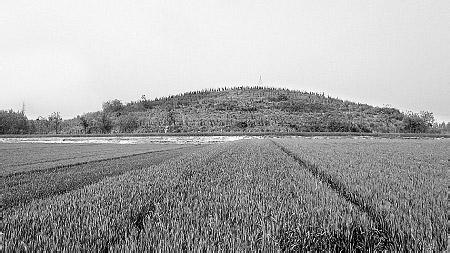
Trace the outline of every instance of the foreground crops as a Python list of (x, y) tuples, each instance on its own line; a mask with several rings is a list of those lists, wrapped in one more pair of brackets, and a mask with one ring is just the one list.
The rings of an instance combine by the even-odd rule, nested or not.
[[(156, 166), (109, 178), (95, 184), (61, 195), (34, 201), (27, 205), (10, 210), (1, 222), (0, 231), (4, 233), (6, 250), (53, 251), (101, 251), (105, 250), (128, 251), (158, 250), (175, 252), (182, 251), (268, 251), (275, 250), (298, 251), (346, 251), (369, 250), (376, 251), (431, 250), (442, 251), (441, 241), (418, 237), (421, 233), (411, 233), (408, 229), (425, 230), (415, 216), (410, 216), (412, 226), (405, 226), (403, 208), (390, 203), (388, 216), (381, 215), (387, 202), (375, 183), (380, 177), (379, 164), (372, 160), (373, 168), (364, 162), (370, 148), (346, 161), (358, 161), (374, 170), (365, 174), (368, 186), (348, 179), (347, 167), (340, 166), (341, 177), (332, 166), (339, 165), (330, 153), (319, 152), (320, 142), (307, 142), (306, 155), (299, 151), (302, 146), (293, 140), (252, 140), (209, 146)], [(424, 206), (422, 214), (428, 214), (430, 226), (436, 230), (443, 223), (441, 215), (445, 212), (440, 185), (428, 188), (430, 200), (431, 206)], [(389, 161), (393, 171), (385, 170), (389, 178), (396, 173), (404, 173), (409, 167), (397, 168), (398, 162)], [(430, 180), (439, 174), (414, 170), (409, 175)], [(431, 232), (432, 238), (446, 238), (445, 224), (439, 231)], [(385, 180), (395, 190), (402, 187), (403, 181)], [(423, 157), (422, 162), (431, 163), (437, 157)], [(373, 195), (365, 194), (364, 189), (372, 185)], [(366, 146), (375, 147), (374, 143), (367, 141)], [(361, 178), (356, 170), (352, 170), (356, 178)], [(395, 192), (391, 192), (392, 198), (400, 198)], [(331, 167), (325, 167), (328, 158)], [(429, 208), (439, 209), (429, 213)]]
[(250, 141), (217, 145), (145, 170), (128, 173), (70, 193), (44, 200), (37, 201), (16, 210), (5, 218), (0, 229), (5, 232), (6, 249), (51, 250), (134, 250), (139, 251), (150, 248), (175, 251), (186, 250), (243, 250), (247, 251), (264, 250), (330, 250), (368, 248), (381, 250), (389, 247), (386, 236), (378, 232), (370, 218), (319, 181), (303, 167), (269, 141)]
[(380, 226), (391, 234), (399, 244), (409, 251), (445, 251), (448, 245), (446, 212), (448, 208), (447, 197), (448, 175), (450, 152), (450, 140), (388, 140), (384, 139), (372, 140), (357, 140), (347, 139), (321, 140), (292, 138), (290, 139), (278, 139), (277, 142), (295, 157), (305, 164), (315, 173), (352, 201), (371, 214), (374, 218), (379, 220)]

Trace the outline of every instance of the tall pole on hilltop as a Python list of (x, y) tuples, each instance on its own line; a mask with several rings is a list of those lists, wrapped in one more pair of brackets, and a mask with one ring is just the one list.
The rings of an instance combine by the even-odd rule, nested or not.
[(262, 87), (263, 85), (263, 83), (261, 75), (260, 75), (258, 83), (258, 86)]

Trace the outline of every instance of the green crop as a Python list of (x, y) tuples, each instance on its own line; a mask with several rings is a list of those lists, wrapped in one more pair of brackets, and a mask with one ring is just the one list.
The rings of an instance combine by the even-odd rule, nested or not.
[(100, 181), (106, 177), (116, 176), (132, 170), (137, 170), (159, 164), (169, 159), (180, 156), (185, 153), (197, 149), (197, 147), (187, 147), (177, 149), (150, 151), (144, 153), (130, 154), (120, 157), (115, 156), (98, 160), (89, 160), (85, 161), (82, 157), (78, 162), (70, 164), (65, 164), (55, 167), (36, 169), (24, 172), (10, 174), (6, 176), (0, 176), (0, 190), (2, 193), (2, 202), (0, 206), (0, 210), (5, 209), (21, 204), (27, 203), (34, 199), (45, 198), (77, 189)]
[(391, 140), (386, 139), (366, 140), (339, 139), (329, 140), (322, 139), (293, 138), (276, 140), (286, 151), (304, 163), (321, 177), (332, 182), (337, 190), (343, 192), (378, 219), (381, 226), (385, 228), (406, 251), (444, 251), (448, 244), (447, 240), (446, 221), (448, 174), (450, 151), (450, 142), (446, 140), (403, 140), (399, 139)]
[(20, 174), (40, 170), (50, 170), (56, 168), (69, 167), (75, 164), (85, 163), (93, 161), (113, 159), (113, 158), (145, 153), (161, 150), (168, 150), (181, 147), (181, 145), (171, 144), (166, 144), (162, 145), (158, 144), (125, 145), (109, 144), (48, 144), (26, 143), (0, 143), (0, 177), (6, 177), (12, 174)]
[[(0, 225), (6, 250), (51, 251), (162, 251), (167, 252), (190, 251), (265, 251), (423, 251), (441, 251), (447, 245), (442, 240), (446, 235), (445, 226), (444, 179), (445, 165), (443, 158), (448, 155), (447, 142), (376, 140), (310, 140), (302, 139), (249, 140), (206, 146), (151, 167), (107, 178), (97, 183), (60, 195), (33, 201), (26, 205), (18, 206), (4, 212)], [(439, 151), (430, 145), (442, 145)], [(421, 161), (420, 167), (412, 166)]]

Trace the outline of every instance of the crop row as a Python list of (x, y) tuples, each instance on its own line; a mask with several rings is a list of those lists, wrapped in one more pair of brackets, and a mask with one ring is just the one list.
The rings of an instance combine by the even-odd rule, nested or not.
[(163, 150), (123, 157), (98, 161), (93, 161), (61, 167), (53, 170), (38, 170), (31, 172), (8, 176), (0, 179), (0, 190), (2, 193), (2, 202), (0, 205), (0, 210), (4, 210), (20, 204), (27, 203), (34, 199), (38, 199), (45, 198), (77, 189), (97, 182), (107, 177), (116, 176), (132, 170), (137, 170), (160, 164), (165, 161), (182, 155), (187, 152), (192, 152), (196, 147), (189, 147), (181, 149)]
[(268, 140), (251, 140), (209, 146), (156, 166), (108, 178), (100, 182), (66, 194), (32, 202), (7, 214), (0, 226), (0, 231), (4, 232), (6, 249), (20, 249), (48, 251), (56, 250), (83, 251), (115, 250), (122, 251), (139, 251), (152, 249), (166, 251), (240, 251), (307, 250), (311, 251), (372, 250), (392, 249), (385, 235), (379, 232), (367, 214), (361, 211), (312, 175), (307, 169)]
[(327, 181), (354, 201), (358, 202), (361, 207), (372, 212), (378, 217), (384, 218), (383, 224), (387, 226), (393, 235), (398, 237), (405, 250), (434, 251), (444, 251), (447, 247), (446, 213), (447, 205), (447, 177), (449, 165), (450, 147), (448, 140), (354, 140), (348, 139), (334, 140), (292, 139), (278, 139), (277, 142), (301, 161), (305, 163), (322, 178)]

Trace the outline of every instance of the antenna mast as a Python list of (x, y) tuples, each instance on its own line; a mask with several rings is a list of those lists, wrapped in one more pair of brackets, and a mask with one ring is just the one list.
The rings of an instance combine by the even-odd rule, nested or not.
[(263, 85), (263, 83), (261, 75), (260, 75), (258, 83), (258, 86), (262, 87)]

